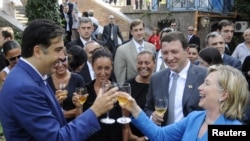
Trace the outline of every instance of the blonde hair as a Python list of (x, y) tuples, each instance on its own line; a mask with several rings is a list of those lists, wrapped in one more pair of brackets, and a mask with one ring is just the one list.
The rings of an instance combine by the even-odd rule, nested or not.
[(226, 117), (232, 119), (236, 119), (241, 120), (243, 116), (243, 113), (247, 105), (249, 92), (248, 91), (248, 84), (245, 78), (241, 72), (235, 68), (232, 67), (227, 65), (213, 65), (209, 67), (208, 74), (212, 72), (217, 72), (218, 74), (218, 83), (219, 87), (225, 91), (228, 95), (228, 97), (223, 101), (221, 101), (220, 110), (221, 113)]

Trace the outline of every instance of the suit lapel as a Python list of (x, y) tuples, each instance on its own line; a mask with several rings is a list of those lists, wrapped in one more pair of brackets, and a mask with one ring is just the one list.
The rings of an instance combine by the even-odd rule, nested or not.
[(131, 53), (133, 57), (131, 57), (136, 59), (138, 53), (135, 45), (132, 40), (131, 40), (129, 44), (130, 50), (130, 55)]
[(194, 90), (194, 88), (196, 81), (196, 77), (195, 77), (196, 75), (193, 69), (193, 65), (191, 64), (188, 71), (187, 76), (187, 78), (184, 89), (183, 99), (182, 102), (184, 106), (185, 104), (188, 100), (191, 96), (192, 98), (192, 94)]
[(24, 69), (32, 78), (36, 84), (40, 86), (41, 89), (43, 89), (45, 95), (48, 99), (48, 104), (51, 108), (52, 112), (59, 121), (62, 124), (60, 125), (65, 125), (66, 121), (63, 114), (58, 102), (57, 101), (54, 94), (55, 94), (55, 91), (54, 93), (46, 80), (45, 80), (47, 84), (46, 86), (44, 81), (36, 71), (32, 68), (28, 64), (21, 60), (19, 60), (18, 65)]

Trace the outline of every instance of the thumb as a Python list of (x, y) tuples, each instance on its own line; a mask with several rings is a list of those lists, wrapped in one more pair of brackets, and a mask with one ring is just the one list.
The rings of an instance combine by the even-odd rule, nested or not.
[(102, 96), (100, 95), (103, 95), (103, 88), (100, 88), (98, 93), (97, 98)]

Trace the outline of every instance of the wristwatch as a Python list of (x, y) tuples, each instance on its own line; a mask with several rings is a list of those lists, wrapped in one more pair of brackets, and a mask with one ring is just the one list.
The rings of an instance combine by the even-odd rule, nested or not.
[(149, 141), (148, 137), (146, 136), (144, 136), (145, 140), (145, 141)]

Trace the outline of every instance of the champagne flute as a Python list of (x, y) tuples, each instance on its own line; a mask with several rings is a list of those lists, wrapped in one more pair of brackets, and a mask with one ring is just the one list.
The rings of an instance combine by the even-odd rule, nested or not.
[[(68, 93), (68, 91), (66, 87), (66, 84), (64, 83), (59, 83), (59, 90), (62, 90), (60, 91), (62, 92), (58, 93), (59, 97), (59, 99), (63, 97), (67, 97)], [(63, 108), (63, 102), (62, 100), (61, 104), (62, 110)]]
[[(120, 83), (122, 84), (118, 84), (119, 90), (120, 91), (127, 92), (125, 93), (131, 94), (131, 88), (130, 83)], [(122, 110), (122, 117), (118, 118), (117, 121), (118, 123), (122, 124), (126, 124), (131, 122), (131, 119), (130, 118), (125, 116), (123, 109)], [(128, 102), (128, 98), (122, 95), (118, 95), (117, 98), (118, 101), (120, 106), (122, 107)]]
[(168, 105), (168, 101), (167, 98), (156, 98), (155, 103), (155, 110), (158, 115), (164, 115), (167, 110)]
[(77, 87), (76, 90), (75, 90), (78, 95), (79, 99), (79, 102), (82, 106), (86, 101), (88, 96), (87, 93), (87, 88), (85, 87)]
[[(102, 85), (103, 93), (107, 92), (109, 90), (117, 86), (116, 83), (106, 82), (104, 82), (100, 85)], [(107, 124), (111, 124), (115, 123), (115, 120), (109, 117), (109, 112), (106, 113), (106, 118), (102, 118), (100, 121), (103, 123)]]

